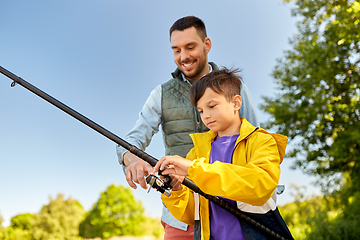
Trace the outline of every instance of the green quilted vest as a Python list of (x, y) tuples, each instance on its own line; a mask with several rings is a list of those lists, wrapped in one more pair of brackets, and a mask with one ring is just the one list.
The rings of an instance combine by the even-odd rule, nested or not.
[[(196, 132), (201, 132), (208, 131), (208, 129), (202, 122), (199, 114), (196, 108), (191, 105), (189, 98), (188, 91), (191, 86), (189, 82), (185, 82), (181, 80), (181, 73), (178, 68), (172, 75), (175, 77), (162, 85), (162, 128), (166, 155), (177, 155), (185, 157), (186, 155), (193, 146), (193, 144), (189, 134)], [(213, 69), (218, 69), (214, 63), (210, 63)]]

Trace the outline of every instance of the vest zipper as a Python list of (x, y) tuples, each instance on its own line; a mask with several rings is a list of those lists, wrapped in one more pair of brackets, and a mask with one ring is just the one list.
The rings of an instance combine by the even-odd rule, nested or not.
[[(201, 119), (195, 106), (194, 108), (195, 118), (196, 118), (195, 120), (197, 125), (196, 128), (195, 132), (196, 132), (200, 133), (201, 131)], [(191, 88), (192, 84), (192, 83), (188, 80), (185, 78), (184, 78), (186, 81), (190, 86)]]
[(197, 125), (197, 132), (200, 133), (201, 131), (201, 120), (199, 119), (200, 117), (196, 108), (194, 107), (195, 114)]

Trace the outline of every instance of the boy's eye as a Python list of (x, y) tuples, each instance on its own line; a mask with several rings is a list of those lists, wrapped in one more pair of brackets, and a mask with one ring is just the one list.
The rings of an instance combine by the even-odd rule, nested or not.
[(213, 108), (217, 105), (212, 105), (208, 107)]

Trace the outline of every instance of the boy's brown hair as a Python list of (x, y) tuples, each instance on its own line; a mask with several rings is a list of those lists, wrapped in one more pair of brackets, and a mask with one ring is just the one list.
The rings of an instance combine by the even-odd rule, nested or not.
[(238, 69), (229, 70), (225, 66), (219, 70), (215, 70), (205, 75), (200, 79), (195, 82), (192, 86), (189, 91), (189, 95), (190, 99), (192, 105), (196, 107), (199, 100), (204, 94), (207, 88), (209, 88), (215, 92), (224, 96), (230, 102), (235, 95), (240, 95), (241, 89), (241, 77), (237, 74), (241, 71)]

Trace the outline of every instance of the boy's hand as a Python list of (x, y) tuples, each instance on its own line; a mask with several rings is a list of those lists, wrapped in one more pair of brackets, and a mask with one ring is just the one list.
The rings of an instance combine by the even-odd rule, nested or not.
[(184, 177), (182, 176), (175, 175), (171, 175), (172, 179), (173, 179), (171, 183), (172, 188), (173, 187), (172, 189), (175, 191), (181, 190), (182, 188), (182, 183), (184, 179)]
[(165, 175), (171, 175), (173, 174), (181, 176), (188, 176), (188, 169), (192, 161), (186, 159), (177, 155), (173, 155), (175, 156), (165, 156), (160, 159), (157, 163), (155, 167), (155, 172), (157, 172), (162, 169), (162, 174)]

